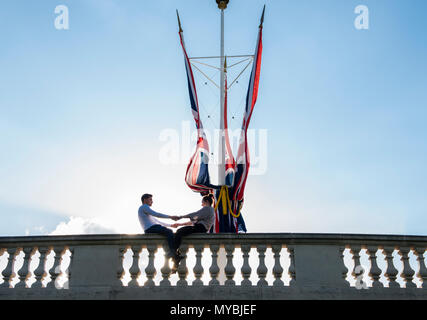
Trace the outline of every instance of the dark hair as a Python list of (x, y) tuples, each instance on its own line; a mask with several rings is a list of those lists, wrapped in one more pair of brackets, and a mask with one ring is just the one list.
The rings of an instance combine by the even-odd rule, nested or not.
[(152, 195), (150, 194), (146, 194), (148, 193), (144, 194), (141, 196), (141, 201), (144, 202), (144, 200), (145, 200), (152, 197)]
[(214, 198), (213, 194), (210, 194), (203, 196), (202, 201), (209, 203), (210, 206), (212, 206), (213, 202), (213, 198)]

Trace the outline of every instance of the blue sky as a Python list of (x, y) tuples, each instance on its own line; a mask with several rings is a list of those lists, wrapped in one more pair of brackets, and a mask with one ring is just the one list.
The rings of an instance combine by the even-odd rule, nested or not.
[[(219, 54), (219, 13), (214, 1), (134, 1), (104, 0), (43, 1), (1, 0), (0, 5), (0, 199), (1, 235), (43, 234), (53, 232), (59, 224), (82, 218), (100, 226), (100, 230), (123, 233), (141, 233), (136, 216), (140, 195), (146, 192), (155, 194), (153, 208), (165, 213), (182, 214), (197, 210), (200, 205), (200, 195), (192, 193), (184, 183), (185, 163), (166, 165), (158, 162), (163, 142), (158, 139), (162, 131), (169, 128), (180, 132), (183, 121), (192, 121), (182, 55), (177, 32), (175, 9), (180, 11), (188, 53), (192, 56)], [(249, 232), (316, 232), (426, 234), (427, 216), (427, 129), (425, 125), (427, 114), (427, 44), (425, 15), (427, 4), (424, 0), (402, 0), (254, 1), (232, 0), (226, 12), (226, 54), (253, 53), (262, 5), (267, 4), (263, 37), (263, 56), (259, 94), (250, 128), (268, 130), (268, 169), (265, 174), (249, 176), (246, 189), (244, 216)], [(68, 5), (70, 30), (58, 30), (54, 28), (55, 7), (61, 4)], [(369, 30), (356, 30), (354, 8), (361, 4), (369, 7)]]

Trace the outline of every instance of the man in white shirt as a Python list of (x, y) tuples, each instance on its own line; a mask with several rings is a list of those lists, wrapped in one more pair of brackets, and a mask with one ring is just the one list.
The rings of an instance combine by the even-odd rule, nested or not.
[(176, 250), (174, 248), (174, 232), (166, 227), (171, 227), (171, 225), (160, 221), (153, 217), (164, 218), (169, 218), (175, 220), (179, 220), (178, 216), (172, 216), (159, 213), (155, 211), (150, 208), (153, 202), (152, 195), (150, 194), (144, 194), (141, 198), (142, 204), (138, 210), (138, 215), (139, 221), (146, 234), (151, 233), (155, 233), (165, 235), (167, 239), (169, 248), (170, 250), (167, 256), (176, 260), (177, 258)]

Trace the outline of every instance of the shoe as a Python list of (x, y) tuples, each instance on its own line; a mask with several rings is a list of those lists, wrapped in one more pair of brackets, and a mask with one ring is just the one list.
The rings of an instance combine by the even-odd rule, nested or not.
[(179, 266), (179, 261), (178, 261), (174, 259), (174, 263), (172, 269), (171, 268), (171, 273), (174, 274), (176, 273)]
[(172, 259), (173, 259), (174, 265), (173, 265), (171, 273), (176, 273), (179, 266), (179, 264), (182, 259), (183, 258), (179, 255), (175, 255)]

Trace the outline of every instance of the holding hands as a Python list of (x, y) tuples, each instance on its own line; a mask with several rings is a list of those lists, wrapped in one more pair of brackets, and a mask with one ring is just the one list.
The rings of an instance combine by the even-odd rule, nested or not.
[[(174, 216), (170, 216), (170, 220), (171, 219), (175, 221), (177, 221), (181, 219), (181, 217), (176, 215)], [(172, 228), (176, 228), (180, 226), (180, 224), (179, 223), (175, 223), (171, 225)]]
[[(182, 226), (190, 226), (194, 224), (194, 223), (190, 221), (191, 222), (181, 223), (175, 223), (171, 225), (172, 228), (176, 228)], [(171, 219), (175, 221), (179, 220), (183, 218), (182, 216), (170, 216)]]
[(193, 226), (194, 224), (194, 223), (190, 221), (191, 222), (181, 223), (176, 223), (171, 225), (172, 228), (176, 228), (182, 226)]
[[(174, 215), (176, 216), (170, 216), (171, 219), (175, 221), (177, 221), (183, 218), (180, 216)], [(175, 223), (171, 225), (172, 228), (176, 228), (183, 225), (184, 224), (177, 223)]]

